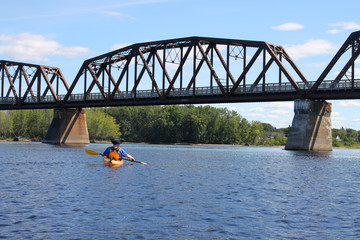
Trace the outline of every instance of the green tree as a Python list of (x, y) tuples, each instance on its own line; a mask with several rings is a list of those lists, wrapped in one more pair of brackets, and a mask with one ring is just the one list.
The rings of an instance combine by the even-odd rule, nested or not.
[(11, 129), (13, 129), (13, 122), (12, 118), (9, 113), (9, 111), (0, 111), (0, 137), (5, 138), (7, 138), (11, 136)]
[(282, 136), (278, 134), (277, 133), (274, 137), (275, 142), (274, 145), (279, 145), (277, 146), (281, 145), (285, 145), (287, 140), (287, 138)]
[[(269, 138), (267, 132), (263, 129), (275, 131), (277, 130), (269, 124), (263, 124), (259, 122), (254, 122), (250, 123), (236, 112), (223, 108), (217, 108), (209, 106), (199, 106), (187, 105), (185, 106), (156, 106), (126, 107), (110, 108), (106, 110), (108, 114), (114, 117), (120, 126), (120, 130), (123, 134), (122, 136), (126, 141), (158, 143), (177, 143), (181, 142), (194, 143), (204, 143), (251, 144), (257, 144), (262, 143)], [(273, 144), (278, 143), (283, 144), (286, 138), (282, 137), (279, 131), (279, 136), (273, 139)]]
[(240, 135), (239, 137), (240, 141), (239, 144), (249, 144), (248, 140), (249, 140), (250, 137), (251, 125), (246, 118), (242, 118), (240, 122), (240, 130), (241, 128), (239, 135)]
[(253, 121), (251, 125), (251, 129), (250, 130), (248, 142), (251, 144), (256, 145), (259, 141), (259, 137), (263, 129), (262, 130), (262, 126), (261, 122), (257, 121)]
[(26, 127), (27, 125), (26, 132), (26, 137), (30, 138), (34, 140), (38, 140), (42, 139), (45, 135), (51, 123), (53, 116), (53, 110), (49, 109), (36, 109), (32, 110), (23, 110), (27, 112), (25, 121)]
[(122, 135), (121, 134), (119, 130), (119, 127), (116, 122), (115, 118), (105, 113), (104, 109), (87, 109), (86, 112), (86, 120), (88, 128), (89, 134), (90, 139), (99, 140), (108, 140), (112, 138), (118, 138)]
[(347, 135), (347, 130), (346, 130), (343, 128), (339, 129), (332, 129), (332, 135), (334, 138), (338, 137), (342, 140), (344, 140), (346, 135)]
[(274, 127), (270, 124), (266, 123), (262, 123), (263, 129), (263, 131), (268, 132), (276, 132), (276, 128)]
[(12, 129), (9, 129), (10, 134), (15, 137), (25, 137), (26, 135), (27, 130), (29, 126), (26, 123), (28, 112), (29, 111), (23, 110), (14, 110), (10, 111), (10, 117), (11, 117), (13, 122), (12, 127)]
[(344, 142), (345, 146), (350, 146), (354, 145), (358, 143), (358, 139), (359, 135), (357, 131), (353, 129), (346, 129), (346, 136), (344, 138)]
[(202, 119), (196, 114), (191, 113), (194, 111), (189, 111), (184, 118), (183, 125), (183, 127), (184, 141), (190, 143), (199, 143), (199, 141), (202, 135), (204, 129), (204, 125)]

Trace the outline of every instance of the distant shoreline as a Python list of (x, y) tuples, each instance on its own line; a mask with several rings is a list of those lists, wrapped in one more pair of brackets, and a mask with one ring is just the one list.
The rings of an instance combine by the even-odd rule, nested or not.
[[(187, 146), (185, 145), (192, 146), (223, 146), (232, 147), (230, 146), (237, 147), (278, 147), (283, 149), (286, 147), (283, 145), (250, 145), (230, 144), (209, 144), (201, 143), (197, 144), (193, 143), (158, 143), (138, 142), (122, 142), (122, 144), (141, 144), (162, 145), (177, 146), (175, 145), (182, 146)], [(39, 142), (41, 143), (43, 141), (35, 141), (28, 139), (21, 139), (17, 140), (7, 139), (0, 139), (0, 142)], [(108, 144), (112, 145), (110, 141), (91, 141), (90, 144), (98, 143), (103, 144)], [(360, 147), (334, 147), (334, 146), (331, 148), (336, 149), (360, 149)]]

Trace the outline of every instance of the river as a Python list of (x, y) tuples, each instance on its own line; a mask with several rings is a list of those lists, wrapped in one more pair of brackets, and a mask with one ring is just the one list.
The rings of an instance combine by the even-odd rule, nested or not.
[[(103, 167), (101, 156), (89, 156), (84, 151), (85, 147), (62, 147), (38, 143), (0, 142), (0, 162), (1, 166), (0, 183), (1, 196), (0, 201), (0, 238), (11, 239), (275, 239), (360, 239), (360, 149), (335, 149), (331, 152), (323, 153), (313, 153), (297, 151), (286, 151), (276, 147), (198, 146), (168, 145), (122, 144), (122, 148), (138, 160), (149, 163), (148, 165), (127, 162), (120, 168)], [(103, 144), (91, 144), (85, 148), (101, 152), (109, 145)]]

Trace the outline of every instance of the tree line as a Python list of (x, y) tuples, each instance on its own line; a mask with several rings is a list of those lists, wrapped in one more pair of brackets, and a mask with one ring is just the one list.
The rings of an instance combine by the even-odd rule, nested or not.
[[(105, 109), (106, 113), (115, 118), (120, 127), (121, 137), (124, 141), (158, 143), (186, 143), (223, 144), (247, 144), (251, 145), (264, 144), (267, 140), (270, 144), (270, 140), (264, 133), (264, 124), (257, 121), (250, 122), (241, 116), (236, 111), (231, 111), (225, 108), (217, 108), (209, 106), (199, 106), (188, 105), (184, 106), (173, 106), (129, 107), (113, 108)], [(280, 145), (285, 144), (286, 138), (279, 135), (271, 142)]]
[[(256, 121), (249, 121), (237, 113), (226, 108), (217, 108), (210, 106), (197, 106), (191, 105), (179, 106), (150, 106), (128, 107), (96, 108), (86, 109), (86, 116), (90, 140), (95, 141), (108, 141), (112, 138), (119, 138), (123, 141), (130, 142), (165, 143), (223, 144), (256, 145), (285, 145), (289, 128), (277, 129), (269, 124)], [(44, 110), (22, 110), (0, 111), (0, 139), (12, 139), (23, 138), (39, 142), (44, 137), (53, 117), (53, 109)], [(360, 146), (360, 132), (352, 129), (333, 129), (333, 146), (337, 147), (348, 146)]]

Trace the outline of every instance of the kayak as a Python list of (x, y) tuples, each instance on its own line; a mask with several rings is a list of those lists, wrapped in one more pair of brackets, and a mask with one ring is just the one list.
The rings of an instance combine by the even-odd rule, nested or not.
[(106, 157), (104, 157), (103, 160), (105, 166), (115, 167), (119, 167), (123, 165), (124, 163), (124, 161), (122, 160), (111, 160), (111, 161), (110, 163), (110, 159)]

